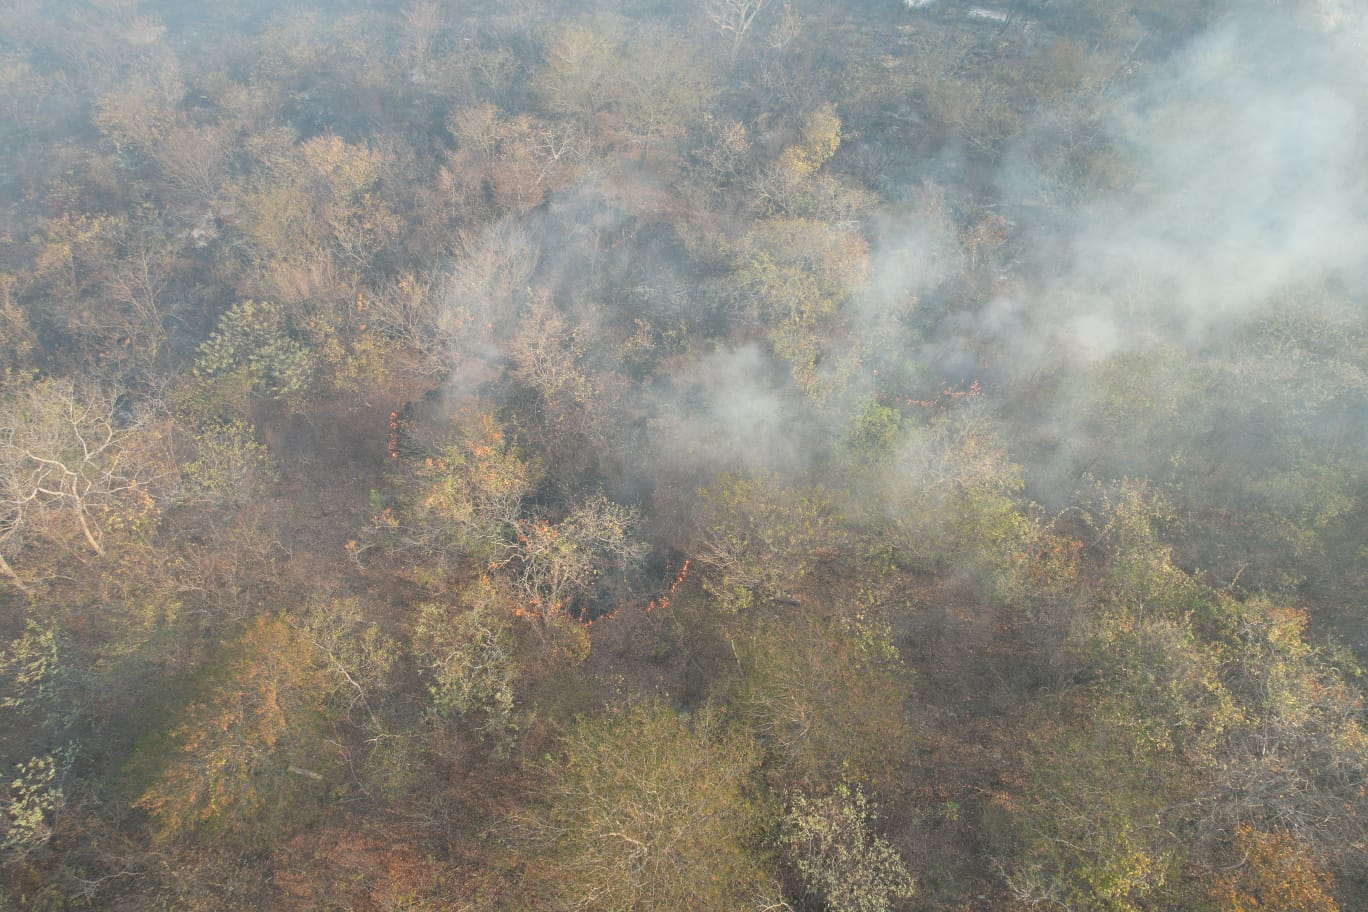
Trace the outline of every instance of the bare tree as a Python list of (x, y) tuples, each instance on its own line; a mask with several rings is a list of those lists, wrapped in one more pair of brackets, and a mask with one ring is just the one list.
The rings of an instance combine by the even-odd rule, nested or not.
[(706, 9), (710, 21), (717, 27), (720, 32), (731, 37), (731, 57), (735, 59), (755, 19), (769, 4), (770, 0), (709, 0)]
[(74, 523), (85, 543), (96, 555), (104, 555), (102, 520), (110, 507), (143, 487), (136, 468), (124, 465), (125, 443), (138, 430), (134, 419), (122, 420), (115, 397), (98, 389), (79, 389), (68, 380), (47, 380), (11, 383), (0, 395), (0, 571), (23, 589), (24, 585), (9, 562), (30, 535), (45, 537), (59, 534), (66, 523)]
[(509, 562), (515, 564), (514, 576), (517, 587), (528, 601), (549, 611), (559, 611), (568, 603), (590, 595), (606, 568), (626, 573), (644, 557), (644, 547), (632, 537), (639, 518), (634, 510), (599, 495), (587, 499), (576, 506), (563, 521), (553, 524), (540, 519), (520, 522), (516, 545), (510, 548)]
[(196, 126), (180, 120), (168, 129), (163, 139), (149, 150), (168, 188), (185, 199), (212, 208), (226, 179), (229, 153), (228, 129), (220, 125)]
[(416, 0), (407, 5), (402, 12), (402, 36), (404, 52), (412, 67), (414, 77), (418, 79), (436, 54), (442, 35), (448, 24), (442, 5), (434, 0)]

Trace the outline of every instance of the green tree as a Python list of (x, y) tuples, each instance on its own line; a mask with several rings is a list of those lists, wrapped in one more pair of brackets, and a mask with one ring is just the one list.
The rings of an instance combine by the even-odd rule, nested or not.
[(806, 116), (802, 124), (800, 142), (786, 149), (780, 159), (781, 166), (800, 176), (810, 175), (816, 171), (832, 157), (839, 147), (841, 139), (841, 122), (829, 105)]
[(1070, 582), (1074, 572), (1073, 548), (1055, 540), (1049, 528), (1022, 497), (1022, 468), (1010, 459), (1002, 435), (973, 395), (968, 403), (924, 422), (903, 422), (904, 434), (884, 467), (881, 484), (869, 486), (880, 500), (866, 505), (876, 522), (881, 515), (904, 562), (916, 568), (940, 572), (953, 571), (983, 585), (994, 597), (1013, 604), (1026, 601), (1034, 589), (1045, 594)]
[(277, 477), (276, 469), (265, 446), (256, 440), (252, 426), (245, 421), (238, 420), (208, 426), (194, 437), (194, 457), (182, 466), (183, 478), (179, 499), (187, 504), (217, 507), (238, 508), (256, 500)]
[(788, 863), (797, 871), (808, 894), (818, 899), (831, 912), (888, 912), (896, 901), (911, 899), (916, 884), (895, 848), (873, 830), (878, 809), (861, 788), (840, 781), (828, 795), (812, 797), (799, 793), (792, 797), (789, 809), (780, 822), (779, 839)]
[(554, 907), (589, 912), (641, 912), (664, 909), (772, 909), (778, 889), (756, 849), (767, 816), (752, 790), (759, 754), (746, 736), (724, 730), (716, 716), (704, 713), (689, 720), (658, 702), (642, 702), (577, 721), (564, 735), (557, 758), (543, 764), (542, 806), (518, 822), (531, 843), (548, 862), (560, 896)]
[(508, 438), (501, 423), (490, 414), (458, 414), (448, 432), (437, 440), (430, 455), (409, 457), (394, 456), (399, 505), (397, 511), (386, 510), (377, 517), (378, 530), (399, 546), (438, 556), (470, 554), (491, 563), (505, 560), (522, 518), (524, 501), (540, 479), (540, 462), (522, 457), (519, 447)]
[[(1077, 692), (1062, 694), (1044, 708), (1027, 753), (1027, 790), (1016, 818), (1016, 854), (1007, 867), (1008, 882), (1023, 900), (1114, 912), (1179, 902), (1219, 885), (1220, 903), (1251, 903), (1247, 879), (1268, 876), (1254, 871), (1229, 877), (1228, 842), (1242, 832), (1283, 833), (1287, 851), (1326, 858), (1340, 871), (1361, 871), (1368, 816), (1362, 792), (1368, 736), (1360, 722), (1362, 699), (1331, 652), (1306, 642), (1304, 614), (1254, 597), (1243, 601), (1212, 591), (1173, 566), (1156, 533), (1156, 511), (1134, 487), (1123, 487), (1101, 532), (1111, 565), (1100, 575), (1103, 588), (1084, 643), (1075, 643), (1089, 685)], [(1314, 878), (1308, 880), (1295, 858), (1283, 857), (1306, 896), (1315, 898)], [(1264, 849), (1252, 835), (1251, 857)]]
[(434, 712), (443, 716), (455, 713), (473, 722), (481, 732), (500, 738), (516, 727), (517, 686), (520, 675), (517, 638), (513, 629), (513, 609), (488, 577), (483, 577), (467, 589), (457, 607), (431, 603), (419, 606), (413, 636), (414, 651), (431, 676), (428, 688)]
[(768, 767), (775, 780), (811, 789), (839, 774), (889, 785), (913, 746), (905, 708), (910, 689), (910, 676), (903, 666), (887, 626), (858, 617), (824, 620), (809, 613), (786, 612), (751, 623), (729, 638), (741, 674), (724, 696), (738, 723), (750, 731), (768, 754)]
[(1018, 900), (1029, 906), (1078, 910), (1082, 912), (1140, 912), (1159, 902), (1177, 875), (1180, 847), (1167, 837), (1164, 809), (1193, 792), (1187, 774), (1162, 751), (1137, 740), (1125, 726), (1110, 722), (1095, 724), (1071, 714), (1063, 724), (1053, 717), (1060, 707), (1053, 707), (1032, 725), (1032, 744), (1026, 759), (1027, 787), (1010, 820), (1014, 850), (1004, 866), (1006, 884)]
[(49, 754), (18, 763), (0, 788), (0, 857), (6, 865), (21, 859), (48, 842), (52, 835), (52, 817), (62, 809), (65, 799), (61, 781), (70, 758)]
[(827, 559), (835, 560), (849, 542), (850, 534), (830, 492), (818, 486), (810, 489), (784, 487), (777, 477), (724, 475), (699, 492), (699, 502), (695, 510), (696, 542), (694, 549), (698, 563), (708, 573), (703, 585), (728, 610), (748, 609), (775, 597), (790, 598), (805, 579)]
[(834, 347), (846, 332), (844, 306), (866, 278), (868, 259), (867, 244), (851, 224), (836, 225), (803, 218), (776, 218), (760, 222), (738, 244), (731, 282), (746, 318), (767, 331), (775, 352), (788, 362), (799, 388), (819, 403), (847, 381), (854, 364)]
[(278, 305), (268, 302), (244, 301), (233, 307), (220, 318), (216, 331), (199, 347), (190, 380), (178, 393), (180, 408), (199, 424), (249, 419), (251, 413), (250, 400), (254, 397), (282, 400), (294, 407), (299, 407), (313, 380), (317, 359), (311, 351), (293, 337), (283, 310)]
[(635, 146), (643, 156), (653, 145), (678, 139), (706, 107), (712, 93), (711, 77), (700, 54), (693, 53), (687, 38), (656, 24), (631, 25), (616, 16), (603, 15), (574, 22), (556, 29), (547, 41), (544, 68), (538, 84), (545, 104), (554, 112), (574, 116), (587, 132)]
[(317, 752), (325, 702), (330, 690), (326, 670), (308, 640), (278, 617), (263, 615), (251, 622), (212, 659), (193, 689), (191, 699), (171, 716), (170, 725), (142, 741), (129, 772), (144, 784), (133, 805), (151, 814), (159, 841), (196, 834), (211, 837), (251, 838), (259, 826), (284, 823), (300, 792), (322, 778), (316, 769), (325, 756)]
[(331, 788), (340, 788), (343, 765), (355, 776), (358, 765), (347, 746), (347, 730), (363, 732), (373, 750), (381, 748), (385, 733), (377, 712), (378, 698), (396, 654), (393, 642), (366, 620), (357, 599), (319, 600), (280, 615), (264, 614), (249, 621), (183, 683), (184, 697), (161, 718), (153, 719), (125, 771), (127, 783), (139, 793), (132, 804), (151, 815), (158, 841), (192, 838), (228, 839), (247, 846), (270, 829), (293, 825), (293, 813), (303, 814)]

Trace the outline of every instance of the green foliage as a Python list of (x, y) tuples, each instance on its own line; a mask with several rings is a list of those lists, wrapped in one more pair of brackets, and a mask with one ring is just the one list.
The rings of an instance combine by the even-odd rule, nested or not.
[(893, 456), (896, 447), (903, 435), (903, 419), (900, 413), (894, 409), (881, 405), (873, 398), (862, 402), (855, 411), (846, 432), (844, 448), (856, 470), (881, 465)]
[(808, 894), (817, 897), (830, 912), (888, 912), (896, 901), (911, 899), (916, 885), (895, 848), (873, 830), (878, 810), (862, 789), (840, 781), (829, 794), (813, 798), (800, 793), (792, 796), (789, 809), (780, 822), (779, 840), (789, 864), (797, 871)]
[(808, 115), (801, 125), (801, 139), (799, 143), (786, 149), (780, 159), (781, 166), (799, 175), (807, 176), (814, 173), (836, 153), (841, 141), (841, 123), (829, 105)]
[(1142, 750), (1168, 752), (1191, 759), (1210, 756), (1231, 726), (1240, 722), (1242, 713), (1224, 680), (1218, 654), (1204, 647), (1188, 619), (1122, 609), (1099, 617), (1085, 654), (1096, 671), (1105, 676), (1107, 687), (1095, 696), (1094, 717), (1123, 732)]
[(448, 436), (437, 444), (435, 455), (398, 461), (399, 510), (381, 510), (376, 523), (382, 533), (390, 530), (397, 543), (431, 554), (471, 553), (488, 561), (501, 557), (504, 548), (515, 535), (524, 500), (540, 478), (540, 463), (522, 457), (518, 447), (507, 437), (501, 424), (489, 414), (457, 417)]
[(739, 909), (771, 904), (778, 890), (755, 847), (766, 821), (751, 782), (760, 756), (746, 736), (725, 730), (716, 716), (704, 713), (689, 720), (659, 702), (641, 702), (578, 721), (563, 736), (558, 759), (548, 758), (542, 769), (541, 806), (518, 824), (551, 868), (561, 901), (558, 907), (596, 912), (644, 912), (661, 909)]
[(1188, 558), (1225, 580), (1268, 591), (1292, 592), (1322, 567), (1328, 549), (1341, 548), (1366, 474), (1361, 446), (1335, 430), (1356, 422), (1355, 411), (1368, 388), (1368, 376), (1355, 358), (1362, 347), (1362, 330), (1303, 301), (1279, 301), (1237, 330), (1208, 357), (1193, 358), (1188, 351), (1172, 345), (1114, 355), (1091, 366), (1063, 395), (1057, 409), (1067, 415), (1079, 441), (1069, 461), (1105, 479), (1133, 478), (1164, 487), (1174, 509), (1182, 512), (1186, 529), (1173, 529), (1172, 543)]
[(314, 657), (329, 685), (326, 707), (333, 718), (355, 718), (357, 709), (364, 709), (365, 716), (362, 723), (378, 730), (380, 722), (371, 703), (386, 686), (388, 676), (398, 656), (398, 645), (382, 632), (376, 622), (368, 619), (361, 600), (353, 597), (338, 599), (314, 600), (299, 609), (286, 613), (283, 619), (316, 649)]
[(66, 802), (66, 780), (77, 754), (76, 726), (85, 716), (75, 685), (71, 660), (62, 654), (61, 639), (55, 625), (40, 623), (31, 616), (27, 618), (24, 633), (0, 649), (0, 752), (0, 860), (0, 868), (16, 863), (47, 843), (53, 835), (55, 820)]
[(788, 362), (798, 386), (817, 402), (823, 402), (847, 380), (853, 364), (840, 358), (823, 366), (822, 362), (831, 352), (831, 339), (839, 338), (844, 328), (843, 306), (864, 280), (868, 267), (867, 243), (850, 224), (835, 225), (802, 218), (775, 218), (758, 223), (739, 243), (732, 281), (747, 316), (768, 331), (775, 352)]
[(924, 423), (904, 422), (905, 431), (895, 453), (884, 464), (881, 482), (859, 496), (880, 498), (863, 507), (887, 525), (904, 561), (917, 569), (935, 572), (955, 571), (979, 585), (1000, 602), (1021, 607), (1064, 597), (1076, 578), (1079, 544), (1059, 535), (1021, 495), (1023, 484), (1020, 466), (1011, 461), (997, 429), (973, 403)]
[(759, 619), (731, 638), (731, 646), (740, 668), (740, 677), (728, 690), (725, 698), (738, 723), (752, 733), (769, 755), (773, 776), (811, 788), (839, 774), (888, 784), (912, 747), (905, 706), (911, 679), (901, 662), (887, 626), (858, 616), (827, 621), (804, 613)]
[(1026, 758), (1027, 789), (1013, 818), (1016, 851), (1005, 872), (1007, 884), (1016, 897), (1026, 904), (1094, 912), (1142, 912), (1176, 875), (1177, 847), (1166, 838), (1164, 814), (1168, 804), (1191, 792), (1181, 770), (1162, 755), (1149, 750), (1112, 724), (1076, 720), (1075, 728), (1040, 719), (1033, 727), (1032, 746)]
[(55, 625), (40, 623), (32, 617), (27, 617), (24, 632), (0, 651), (0, 682), (4, 683), (0, 695), (0, 708), (13, 709), (23, 712), (41, 714), (48, 723), (56, 721), (65, 688), (65, 670), (59, 654), (59, 637)]
[(252, 840), (253, 834), (284, 824), (314, 781), (315, 767), (325, 762), (330, 773), (333, 762), (318, 748), (325, 700), (329, 693), (326, 668), (307, 639), (277, 617), (261, 616), (221, 649), (193, 686), (185, 703), (140, 744), (128, 771), (132, 782), (142, 783), (134, 805), (152, 815), (158, 841), (193, 836)]
[(199, 348), (192, 372), (193, 378), (180, 395), (181, 408), (199, 422), (230, 421), (250, 418), (249, 398), (254, 396), (281, 400), (294, 407), (299, 407), (312, 382), (316, 366), (316, 356), (291, 336), (283, 310), (274, 303), (249, 301), (239, 303), (223, 315), (214, 334)]
[(184, 483), (180, 495), (183, 501), (191, 504), (231, 508), (241, 507), (258, 500), (265, 488), (277, 480), (277, 474), (267, 448), (256, 440), (253, 427), (247, 421), (236, 420), (209, 425), (194, 436), (195, 457), (183, 466)]
[(484, 577), (466, 590), (455, 608), (431, 603), (419, 606), (413, 634), (414, 651), (433, 678), (428, 688), (434, 711), (443, 716), (455, 713), (473, 722), (480, 731), (499, 739), (517, 728), (515, 687), (520, 674), (512, 610), (490, 580)]
[(540, 478), (540, 463), (522, 458), (517, 447), (506, 438), (502, 425), (491, 416), (483, 414), (457, 420), (435, 455), (400, 463), (398, 510), (382, 506), (374, 518), (377, 529), (389, 543), (436, 556), (468, 555), (483, 562), (487, 570), (503, 572), (525, 604), (546, 615), (568, 610), (573, 601), (583, 610), (607, 582), (606, 570), (627, 574), (642, 556), (643, 547), (632, 538), (637, 512), (599, 495), (579, 500), (560, 521), (529, 515), (524, 502)]
[(612, 85), (621, 70), (619, 58), (620, 48), (626, 37), (626, 23), (615, 17), (604, 16), (572, 23), (558, 29), (548, 40), (545, 53), (545, 73), (541, 90), (549, 107), (587, 118), (603, 109), (612, 97)]
[(71, 750), (62, 753), (45, 755), (17, 764), (13, 775), (0, 791), (0, 859), (7, 863), (28, 854), (46, 843), (52, 836), (51, 818), (63, 808), (65, 798), (62, 781), (71, 763)]
[(1168, 346), (1148, 350), (1123, 352), (1097, 362), (1068, 387), (1059, 405), (1077, 424), (1077, 433), (1082, 443), (1074, 459), (1103, 478), (1136, 477), (1167, 481), (1188, 470), (1194, 449), (1210, 430), (1206, 425), (1208, 418), (1198, 406), (1212, 391), (1214, 379), (1211, 369), (1178, 347)]
[(610, 14), (580, 19), (554, 30), (548, 38), (539, 89), (546, 104), (553, 111), (574, 115), (583, 125), (596, 127), (602, 122), (596, 115), (606, 115), (610, 138), (620, 138), (645, 151), (652, 143), (678, 139), (706, 108), (714, 88), (703, 57), (692, 53), (686, 38), (659, 25), (632, 25)]
[[(1122, 486), (1111, 493), (1110, 522), (1100, 526), (1110, 557), (1100, 609), (1079, 652), (1094, 682), (1078, 694), (1061, 696), (1042, 711), (1066, 721), (1039, 725), (1028, 755), (1028, 789), (1015, 818), (1016, 852), (1007, 880), (1022, 899), (1102, 911), (1142, 909), (1156, 896), (1174, 902), (1188, 891), (1179, 874), (1199, 877), (1224, 840), (1243, 826), (1282, 832), (1302, 846), (1356, 869), (1345, 846), (1360, 844), (1368, 832), (1368, 808), (1360, 789), (1368, 773), (1368, 736), (1360, 722), (1363, 699), (1334, 656), (1306, 642), (1304, 614), (1257, 599), (1239, 601), (1206, 588), (1172, 565), (1156, 537), (1156, 511), (1139, 488)], [(1230, 886), (1221, 901), (1242, 902)]]
[(1307, 614), (1259, 599), (1240, 602), (1218, 597), (1202, 626), (1223, 671), (1223, 680), (1239, 706), (1238, 723), (1230, 726), (1218, 751), (1206, 764), (1211, 774), (1206, 813), (1229, 828), (1248, 822), (1266, 830), (1284, 829), (1307, 845), (1334, 857), (1343, 870), (1362, 870), (1354, 847), (1368, 838), (1368, 804), (1362, 790), (1368, 778), (1368, 728), (1363, 723), (1364, 697), (1354, 679), (1359, 675), (1353, 665), (1326, 648), (1315, 648), (1306, 638)]
[(362, 277), (378, 255), (393, 242), (402, 225), (382, 187), (383, 179), (391, 173), (394, 163), (386, 148), (348, 142), (331, 132), (300, 141), (289, 131), (257, 133), (259, 164), (233, 190), (232, 222), (250, 241), (258, 265), (278, 295), (291, 302), (310, 297), (312, 292), (338, 293), (337, 279)]
[(1116, 602), (1145, 609), (1173, 619), (1204, 610), (1210, 603), (1210, 592), (1191, 576), (1173, 564), (1172, 549), (1162, 543), (1161, 535), (1175, 520), (1168, 500), (1142, 484), (1124, 482), (1113, 486), (1097, 486), (1089, 502), (1080, 506), (1094, 535), (1095, 547), (1107, 556), (1103, 571), (1109, 598)]
[(147, 155), (160, 145), (175, 122), (175, 108), (185, 90), (181, 77), (173, 66), (163, 65), (158, 72), (136, 78), (114, 90), (104, 94), (96, 100), (93, 122), (105, 140), (121, 151), (126, 150)]

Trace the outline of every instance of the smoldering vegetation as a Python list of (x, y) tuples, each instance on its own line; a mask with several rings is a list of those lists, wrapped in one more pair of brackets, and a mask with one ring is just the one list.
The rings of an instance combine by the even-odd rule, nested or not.
[(0, 904), (20, 909), (793, 909), (1353, 910), (1368, 898), (1368, 744), (1359, 665), (1368, 658), (1368, 317), (1368, 19), (1338, 0), (1029, 0), (999, 3), (793, 0), (241, 3), (6, 0), (0, 17), (0, 782)]

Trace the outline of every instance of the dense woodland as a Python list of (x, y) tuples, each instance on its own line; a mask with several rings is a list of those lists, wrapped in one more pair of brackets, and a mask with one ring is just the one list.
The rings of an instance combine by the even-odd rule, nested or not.
[(1368, 908), (1368, 728), (1362, 694), (1368, 623), (1368, 22), (1349, 0), (578, 0), (216, 0), (2, 0), (0, 10), (0, 906), (7, 910), (330, 910), (1320, 912)]

